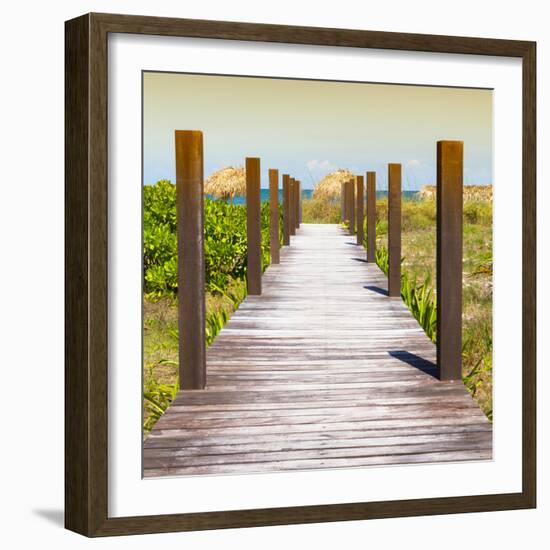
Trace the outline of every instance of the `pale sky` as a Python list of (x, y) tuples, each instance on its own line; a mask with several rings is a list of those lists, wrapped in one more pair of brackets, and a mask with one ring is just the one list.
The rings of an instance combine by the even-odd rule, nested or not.
[(464, 184), (486, 184), (492, 181), (492, 90), (485, 90), (338, 82), (145, 72), (143, 76), (143, 118), (144, 184), (151, 184), (162, 178), (175, 181), (174, 130), (202, 130), (204, 137), (204, 177), (225, 166), (244, 166), (245, 157), (261, 157), (262, 187), (268, 187), (267, 172), (269, 168), (276, 168), (302, 181), (303, 188), (310, 188), (325, 174), (338, 168), (346, 168), (360, 175), (374, 169), (377, 173), (377, 188), (387, 188), (387, 163), (401, 163), (403, 168), (402, 190), (418, 190), (422, 185), (435, 183), (436, 165), (436, 142), (443, 139), (464, 140)]

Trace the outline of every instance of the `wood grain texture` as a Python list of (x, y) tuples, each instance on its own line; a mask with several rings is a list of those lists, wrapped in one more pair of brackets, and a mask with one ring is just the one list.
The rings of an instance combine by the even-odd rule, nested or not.
[(436, 349), (401, 300), (389, 302), (378, 290), (385, 286), (384, 276), (377, 266), (361, 260), (354, 238), (336, 226), (303, 224), (291, 247), (281, 250), (280, 264), (270, 266), (264, 274), (262, 297), (248, 296), (207, 351), (207, 389), (202, 392), (181, 391), (170, 408), (156, 424), (144, 445), (144, 477), (280, 471), (325, 468), (359, 467), (388, 464), (487, 459), (492, 457), (492, 432), (491, 425), (461, 383), (443, 383), (436, 379)]
[(65, 302), (65, 467), (65, 527), (80, 533), (90, 533), (90, 521), (89, 512), (92, 496), (89, 482), (90, 466), (89, 417), (87, 407), (88, 395), (92, 392), (87, 374), (89, 346), (88, 337), (88, 318), (90, 306), (88, 292), (90, 284), (88, 258), (90, 225), (88, 218), (89, 199), (88, 194), (89, 129), (90, 123), (89, 117), (88, 92), (90, 84), (87, 68), (89, 63), (89, 17), (83, 16), (66, 25), (65, 38), (65, 80), (72, 85), (67, 87), (65, 97), (66, 122), (65, 127)]
[(203, 159), (203, 132), (175, 130), (177, 233), (178, 263), (178, 287), (181, 291), (178, 296), (179, 356), (179, 374), (180, 384), (183, 389), (204, 389), (206, 383), (205, 334), (206, 315), (205, 310), (204, 208)]
[[(66, 22), (65, 97), (66, 152), (65, 175), (66, 256), (65, 431), (65, 519), (67, 528), (87, 536), (104, 536), (369, 519), (529, 508), (536, 507), (536, 269), (536, 149), (536, 42), (434, 35), (183, 19), (96, 13), (88, 14)], [(523, 204), (522, 228), (523, 302), (522, 325), (522, 441), (523, 489), (513, 493), (301, 506), (197, 513), (180, 513), (117, 518), (108, 516), (108, 421), (107, 398), (108, 359), (107, 339), (108, 317), (107, 284), (108, 261), (107, 230), (107, 33), (117, 33), (301, 44), (514, 57), (521, 59), (523, 72), (522, 91), (523, 111), (522, 134), (523, 161), (522, 176)], [(330, 399), (339, 397), (350, 390), (333, 390)]]
[(296, 203), (296, 181), (292, 176), (289, 179), (289, 232), (290, 236), (294, 236), (296, 233), (296, 225), (297, 221), (296, 214), (297, 210)]
[(270, 204), (270, 248), (271, 262), (275, 264), (279, 263), (280, 254), (279, 235), (279, 222), (280, 218), (279, 211), (279, 177), (278, 170), (274, 169), (269, 169), (269, 184), (270, 196), (269, 200)]
[(462, 380), (462, 301), (463, 257), (463, 141), (438, 141), (437, 146), (437, 215), (436, 261), (437, 285), (437, 360), (440, 380)]
[(348, 188), (347, 186), (348, 194), (348, 209), (349, 231), (349, 235), (354, 235), (355, 233), (355, 178), (352, 178), (348, 183)]
[(364, 177), (360, 175), (356, 177), (356, 221), (357, 235), (356, 241), (357, 245), (363, 246), (364, 236)]
[(374, 264), (376, 260), (376, 172), (370, 170), (367, 174), (367, 261)]
[(388, 166), (388, 282), (387, 286), (388, 290), (388, 296), (393, 297), (401, 297), (401, 202), (402, 198), (401, 193), (401, 164), (390, 163)]
[(247, 287), (248, 294), (253, 295), (261, 295), (262, 291), (261, 239), (261, 193), (260, 170), (260, 158), (246, 157), (246, 201), (247, 223), (247, 269), (246, 273)]
[(288, 174), (283, 174), (282, 181), (283, 179), (283, 246), (288, 246), (290, 243), (290, 223), (291, 225), (290, 216), (290, 200), (290, 178)]
[(342, 223), (345, 219), (345, 184), (341, 182), (340, 187), (340, 220)]
[(301, 181), (299, 181), (298, 184), (298, 210), (299, 208), (298, 215), (298, 228), (302, 222), (302, 192)]

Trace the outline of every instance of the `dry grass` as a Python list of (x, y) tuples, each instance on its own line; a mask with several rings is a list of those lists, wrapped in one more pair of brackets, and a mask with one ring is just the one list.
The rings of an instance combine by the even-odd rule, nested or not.
[(204, 193), (219, 199), (227, 200), (231, 200), (236, 196), (246, 196), (246, 175), (245, 168), (241, 167), (226, 167), (211, 174), (206, 180), (204, 186)]
[(317, 198), (310, 199), (302, 200), (302, 219), (303, 223), (330, 224), (336, 224), (340, 223), (340, 217), (341, 213), (340, 204), (335, 202)]
[(330, 173), (320, 180), (318, 184), (315, 185), (312, 195), (312, 199), (317, 200), (322, 200), (332, 202), (340, 199), (341, 193), (341, 185), (354, 177), (354, 174), (350, 171), (346, 169), (340, 169), (331, 173)]
[[(492, 201), (493, 195), (493, 189), (492, 185), (465, 185), (463, 189), (464, 201)], [(424, 185), (419, 192), (418, 197), (423, 200), (436, 200), (436, 186), (432, 185)]]

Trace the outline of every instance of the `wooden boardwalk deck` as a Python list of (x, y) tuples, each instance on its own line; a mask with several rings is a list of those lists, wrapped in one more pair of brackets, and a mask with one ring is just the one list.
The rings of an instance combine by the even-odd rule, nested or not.
[(492, 427), (461, 382), (440, 382), (435, 376), (436, 349), (400, 299), (386, 297), (386, 278), (376, 265), (366, 263), (364, 250), (335, 225), (303, 225), (288, 247), (281, 249), (281, 264), (270, 266), (263, 276), (263, 295), (247, 297), (207, 352), (207, 389), (202, 391), (180, 391), (172, 405), (156, 425), (143, 445), (144, 477), (242, 473), (488, 459), (492, 457)]

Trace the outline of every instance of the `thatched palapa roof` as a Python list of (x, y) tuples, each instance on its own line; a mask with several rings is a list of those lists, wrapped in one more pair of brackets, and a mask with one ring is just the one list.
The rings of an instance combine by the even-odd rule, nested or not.
[[(463, 199), (469, 201), (488, 201), (492, 200), (493, 188), (491, 184), (487, 185), (464, 185), (463, 190)], [(419, 198), (423, 200), (436, 200), (436, 186), (432, 185), (424, 185), (418, 193)]]
[(336, 200), (340, 198), (341, 192), (341, 185), (354, 177), (354, 175), (351, 171), (344, 169), (340, 169), (325, 175), (314, 188), (312, 195), (314, 199), (331, 200)]
[(246, 196), (246, 176), (244, 167), (225, 167), (215, 172), (208, 177), (204, 184), (204, 193), (211, 195), (216, 198), (225, 200), (232, 199), (237, 195)]

